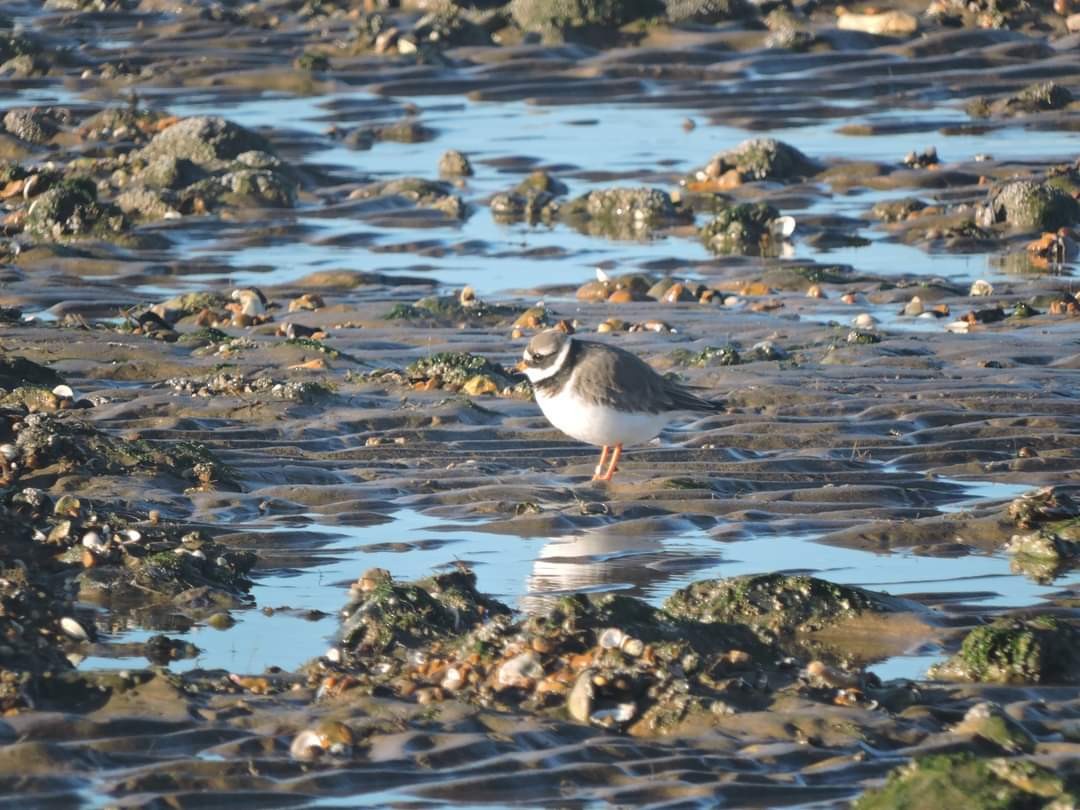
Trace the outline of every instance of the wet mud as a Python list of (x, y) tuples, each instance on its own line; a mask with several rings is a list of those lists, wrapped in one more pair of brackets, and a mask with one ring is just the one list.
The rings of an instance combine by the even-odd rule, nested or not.
[[(1080, 205), (1080, 18), (1070, 3), (902, 3), (889, 9), (741, 2), (411, 4), (296, 2), (248, 4), (50, 1), (0, 13), (0, 207), (0, 805), (226, 807), (505, 805), (558, 806), (1072, 807), (1080, 801), (1076, 717), (1080, 511), (1080, 303), (1075, 282)], [(530, 336), (547, 327), (614, 342), (725, 405), (718, 414), (677, 420), (655, 441), (626, 451), (613, 484), (591, 482), (596, 454), (548, 425), (513, 366)]]

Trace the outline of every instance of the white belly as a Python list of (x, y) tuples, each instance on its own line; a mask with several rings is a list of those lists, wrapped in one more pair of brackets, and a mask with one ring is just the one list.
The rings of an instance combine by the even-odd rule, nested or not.
[(567, 392), (567, 386), (557, 396), (546, 396), (537, 392), (536, 400), (545, 416), (556, 428), (577, 440), (597, 446), (621, 444), (627, 446), (645, 443), (658, 435), (671, 418), (669, 414), (632, 413), (600, 405), (594, 405), (570, 396)]

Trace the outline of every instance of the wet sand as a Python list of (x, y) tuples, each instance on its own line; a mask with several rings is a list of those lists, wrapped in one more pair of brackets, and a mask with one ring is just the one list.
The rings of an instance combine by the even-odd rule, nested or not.
[[(1075, 239), (1059, 227), (1080, 225), (1075, 35), (1050, 8), (1009, 12), (995, 22), (943, 5), (916, 20), (921, 32), (881, 37), (839, 26), (834, 8), (747, 10), (736, 19), (528, 29), (522, 9), (427, 19), (419, 9), (365, 11), (335, 4), (14, 8), (21, 41), (7, 35), (0, 300), (2, 501), (0, 695), (0, 805), (220, 807), (503, 805), (844, 806), (909, 760), (937, 753), (1048, 768), (1062, 783), (982, 770), (1034, 807), (1077, 800), (1074, 637), (1080, 436)], [(620, 344), (727, 404), (721, 414), (679, 420), (656, 441), (627, 452), (612, 486), (590, 483), (595, 453), (548, 426), (511, 367), (535, 330), (555, 325)], [(721, 579), (773, 573), (764, 594), (717, 613)], [(978, 633), (999, 633), (993, 667), (977, 664)], [(446, 149), (463, 151), (473, 173), (439, 174)], [(1014, 637), (1037, 650), (1012, 659)], [(787, 146), (738, 143), (759, 136)]]

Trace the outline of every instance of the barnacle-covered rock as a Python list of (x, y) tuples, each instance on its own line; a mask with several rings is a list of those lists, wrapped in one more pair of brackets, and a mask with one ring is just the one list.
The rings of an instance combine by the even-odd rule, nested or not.
[(719, 153), (704, 167), (685, 180), (688, 190), (702, 192), (722, 190), (747, 182), (766, 180), (788, 183), (811, 176), (820, 170), (820, 165), (789, 144), (770, 138), (757, 138), (744, 141), (732, 149)]
[(690, 222), (693, 218), (689, 211), (675, 205), (669, 194), (659, 189), (647, 188), (611, 188), (595, 190), (564, 205), (560, 210), (562, 220), (581, 231), (594, 235), (623, 239), (646, 238), (657, 229)]
[(27, 234), (40, 240), (61, 241), (78, 238), (114, 236), (124, 228), (124, 218), (122, 212), (113, 205), (98, 202), (96, 186), (92, 180), (84, 178), (76, 178), (58, 182), (34, 200), (27, 212), (24, 229)]
[(180, 120), (158, 133), (141, 151), (139, 156), (148, 163), (160, 157), (190, 161), (196, 165), (217, 168), (224, 162), (236, 160), (244, 153), (252, 151), (272, 153), (273, 149), (264, 137), (219, 116), (195, 116)]
[(985, 203), (978, 211), (978, 224), (988, 228), (999, 223), (1013, 229), (1051, 231), (1080, 222), (1080, 204), (1068, 194), (1053, 185), (1027, 180), (1014, 180), (992, 188)]
[(778, 253), (783, 241), (782, 236), (773, 225), (781, 218), (779, 212), (773, 207), (765, 203), (743, 203), (723, 207), (712, 220), (701, 227), (699, 235), (706, 248), (717, 254), (770, 255)]

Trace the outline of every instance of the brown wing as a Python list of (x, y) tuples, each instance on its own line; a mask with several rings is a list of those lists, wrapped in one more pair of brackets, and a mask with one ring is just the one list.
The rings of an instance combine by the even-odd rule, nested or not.
[[(705, 400), (691, 393), (686, 387), (665, 378), (637, 356), (620, 348), (597, 342), (577, 340), (580, 353), (574, 382), (585, 396), (619, 410), (643, 410), (653, 413), (682, 410), (697, 411), (716, 411), (720, 405)], [(628, 391), (634, 391), (632, 399)]]

